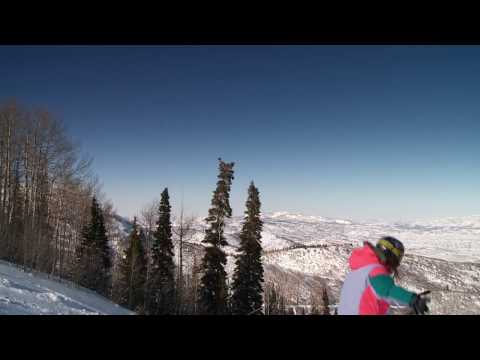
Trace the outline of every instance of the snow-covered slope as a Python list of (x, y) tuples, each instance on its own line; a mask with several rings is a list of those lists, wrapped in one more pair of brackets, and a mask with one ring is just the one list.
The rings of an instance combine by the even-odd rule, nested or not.
[(62, 314), (77, 315), (125, 315), (134, 314), (130, 311), (125, 309), (90, 290), (76, 286), (70, 282), (48, 279), (44, 274), (34, 274), (23, 271), (17, 267), (6, 262), (0, 261), (0, 315), (58, 315)]

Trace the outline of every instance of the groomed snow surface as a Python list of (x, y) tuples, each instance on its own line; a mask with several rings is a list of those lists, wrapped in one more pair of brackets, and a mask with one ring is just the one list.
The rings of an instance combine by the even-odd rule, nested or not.
[(90, 290), (76, 286), (75, 284), (57, 279), (55, 280), (48, 279), (45, 274), (33, 274), (29, 272), (25, 272), (13, 265), (4, 261), (0, 261), (0, 315), (127, 315), (134, 314), (130, 311), (125, 309)]

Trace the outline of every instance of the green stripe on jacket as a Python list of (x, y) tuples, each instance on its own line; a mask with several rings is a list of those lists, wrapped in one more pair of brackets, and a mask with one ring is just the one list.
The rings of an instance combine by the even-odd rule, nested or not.
[(400, 304), (409, 305), (412, 298), (415, 294), (401, 287), (395, 285), (393, 280), (391, 276), (385, 275), (378, 275), (373, 277), (369, 277), (369, 281), (375, 292), (378, 296), (387, 300), (394, 300)]

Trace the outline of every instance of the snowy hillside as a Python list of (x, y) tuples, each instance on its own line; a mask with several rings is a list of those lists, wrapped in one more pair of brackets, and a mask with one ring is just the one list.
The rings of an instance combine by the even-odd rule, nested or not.
[[(359, 222), (348, 220), (277, 212), (263, 215), (264, 227), (262, 234), (266, 279), (284, 282), (292, 289), (303, 294), (301, 301), (307, 301), (311, 290), (327, 284), (330, 296), (333, 302), (337, 302), (341, 284), (348, 270), (347, 261), (353, 247), (361, 245), (365, 241), (375, 242), (380, 236), (389, 235), (397, 237), (405, 244), (407, 254), (401, 268), (402, 277), (400, 284), (414, 291), (432, 290), (432, 314), (480, 314), (480, 215), (461, 218), (449, 218), (407, 223)], [(225, 249), (228, 255), (227, 272), (231, 275), (234, 265), (233, 256), (238, 245), (238, 234), (241, 228), (242, 217), (234, 217), (227, 222), (226, 232), (229, 245)], [(203, 219), (197, 219), (195, 236), (191, 240), (196, 249), (201, 249), (205, 226)]]
[(78, 287), (68, 282), (64, 281), (48, 279), (45, 275), (25, 272), (13, 265), (6, 262), (0, 261), (0, 315), (61, 315), (65, 314), (72, 315), (128, 315), (133, 313), (125, 309), (90, 290)]
[[(449, 218), (429, 221), (409, 223), (377, 223), (357, 222), (319, 217), (296, 215), (284, 213), (264, 214), (264, 245), (265, 249), (280, 248), (288, 245), (301, 244), (307, 245), (318, 244), (344, 243), (357, 245), (367, 240), (374, 241), (384, 235), (390, 235), (399, 238), (405, 245), (408, 253), (452, 261), (480, 261), (480, 216), (475, 216), (463, 218)], [(276, 246), (280, 241), (284, 241), (284, 245)], [(240, 218), (233, 221), (238, 223)]]
[[(447, 262), (443, 260), (413, 255), (406, 255), (400, 271), (401, 276), (399, 284), (413, 291), (432, 290), (432, 300), (431, 309), (433, 314), (480, 314), (480, 264), (474, 263)], [(282, 269), (292, 274), (296, 274), (297, 279), (300, 273), (307, 279), (315, 279), (328, 285), (331, 298), (338, 301), (340, 287), (347, 272), (347, 263), (352, 247), (345, 245), (335, 245), (322, 248), (300, 248), (266, 254), (264, 260), (267, 265), (275, 266), (277, 270)], [(305, 297), (308, 299), (308, 292)]]

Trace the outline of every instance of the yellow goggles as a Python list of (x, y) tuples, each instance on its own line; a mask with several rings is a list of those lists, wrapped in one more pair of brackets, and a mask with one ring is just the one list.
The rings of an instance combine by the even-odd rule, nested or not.
[(400, 259), (403, 257), (403, 252), (399, 249), (395, 248), (391, 243), (383, 239), (381, 239), (380, 241), (379, 239), (378, 245), (382, 245), (383, 246), (389, 250), (394, 254)]

